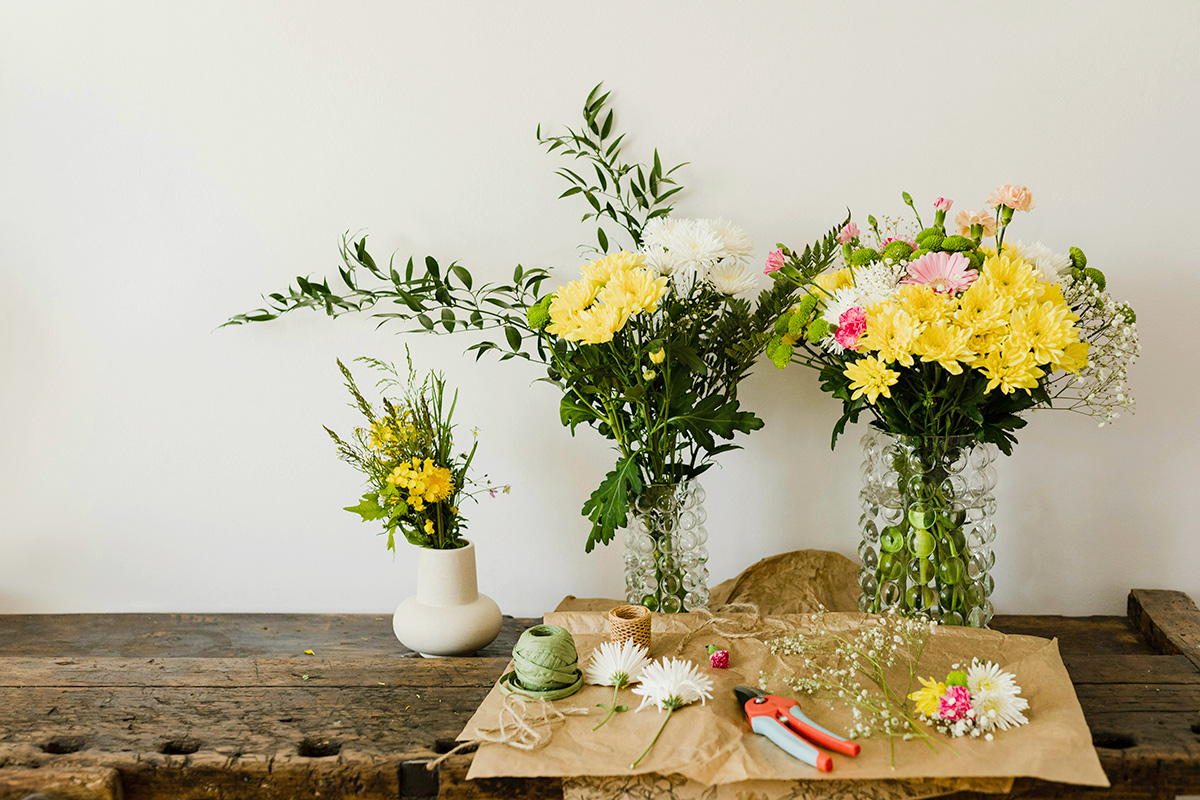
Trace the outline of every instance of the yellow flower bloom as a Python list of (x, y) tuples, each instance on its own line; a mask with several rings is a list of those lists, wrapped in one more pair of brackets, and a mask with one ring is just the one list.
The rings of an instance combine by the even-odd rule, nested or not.
[[(832, 294), (842, 287), (853, 285), (853, 272), (848, 268), (844, 268), (831, 272), (826, 272), (819, 275), (813, 280), (813, 284), (823, 290), (822, 294)], [(811, 288), (810, 291), (816, 291)]]
[(1031, 353), (1019, 344), (1006, 341), (1002, 347), (984, 355), (978, 369), (990, 380), (984, 391), (989, 392), (998, 387), (1006, 394), (1012, 393), (1017, 389), (1031, 389), (1036, 387), (1038, 381), (1045, 373), (1036, 363)]
[(644, 255), (622, 250), (585, 265), (581, 269), (584, 280), (590, 283), (598, 289), (606, 284), (615, 276), (627, 271), (637, 268), (644, 268), (646, 264)]
[(424, 471), (426, 488), (423, 497), (426, 502), (436, 503), (446, 500), (453, 492), (455, 487), (450, 470), (444, 467), (433, 465), (431, 461), (426, 459)]
[(379, 420), (372, 423), (369, 432), (368, 448), (375, 450), (382, 450), (389, 444), (395, 442), (397, 437), (394, 431), (387, 420)]
[(896, 361), (904, 366), (911, 366), (914, 362), (911, 349), (923, 326), (911, 314), (889, 302), (881, 305), (868, 312), (866, 332), (860, 343), (861, 349), (876, 351), (884, 362)]
[(1075, 341), (1064, 348), (1062, 357), (1057, 365), (1066, 372), (1076, 373), (1088, 364), (1088, 358), (1089, 344), (1085, 342)]
[(959, 299), (958, 308), (953, 315), (956, 322), (962, 327), (973, 330), (975, 335), (985, 334), (1002, 325), (1006, 304), (996, 287), (988, 280), (980, 279), (975, 281)]
[(614, 274), (597, 296), (597, 300), (605, 305), (623, 310), (627, 316), (644, 312), (653, 312), (667, 289), (668, 280), (667, 276), (660, 276), (648, 269), (635, 269)]
[(1055, 363), (1061, 359), (1061, 350), (1080, 337), (1078, 331), (1068, 317), (1071, 311), (1065, 306), (1056, 306), (1050, 302), (1019, 307), (1014, 311), (1010, 324), (1010, 335), (1014, 341), (1029, 348), (1032, 352), (1034, 360), (1039, 364)]
[(925, 362), (936, 362), (953, 375), (960, 375), (964, 369), (959, 362), (972, 360), (973, 353), (969, 345), (972, 331), (952, 325), (944, 319), (940, 319), (926, 327), (914, 344), (914, 352)]
[(925, 679), (918, 676), (918, 679), (922, 685), (921, 689), (909, 695), (910, 700), (914, 701), (914, 710), (919, 714), (930, 716), (938, 710), (940, 698), (944, 695), (947, 689), (945, 683)]
[(659, 349), (647, 355), (652, 363), (657, 365), (663, 363), (666, 356), (663, 348), (659, 348)]
[(988, 280), (1002, 296), (1010, 297), (1016, 303), (1032, 298), (1040, 292), (1034, 267), (1009, 250), (1005, 250), (1003, 254), (986, 259), (982, 272), (982, 277)]
[(424, 526), (424, 530), (426, 534), (430, 536), (434, 535), (435, 531), (435, 527), (433, 521), (430, 519), (426, 519)]
[(577, 327), (563, 337), (570, 341), (578, 341), (590, 344), (598, 344), (611, 341), (616, 332), (623, 328), (629, 316), (621, 307), (601, 304), (597, 304), (583, 312), (579, 315)]
[(910, 284), (901, 286), (897, 294), (899, 301), (903, 306), (913, 317), (922, 322), (931, 322), (949, 315), (953, 312), (955, 306), (947, 297), (936, 293), (928, 284)]
[(866, 394), (869, 403), (874, 404), (880, 395), (890, 398), (890, 386), (895, 384), (899, 378), (899, 373), (887, 368), (885, 361), (869, 355), (855, 361), (844, 370), (844, 374), (851, 379), (852, 399), (857, 399)]

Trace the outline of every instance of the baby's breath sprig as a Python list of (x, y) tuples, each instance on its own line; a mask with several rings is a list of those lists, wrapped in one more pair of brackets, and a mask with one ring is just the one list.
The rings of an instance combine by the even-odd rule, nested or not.
[[(805, 630), (766, 642), (776, 655), (801, 657), (800, 674), (787, 676), (760, 674), (760, 688), (766, 689), (771, 682), (783, 682), (796, 692), (833, 698), (852, 706), (854, 723), (848, 734), (850, 738), (868, 737), (877, 732), (889, 737), (893, 767), (895, 763), (895, 739), (920, 738), (936, 752), (936, 747), (908, 706), (907, 699), (915, 683), (917, 666), (929, 637), (938, 624), (921, 617), (906, 617), (892, 610), (865, 623), (838, 620), (821, 607), (809, 620)], [(906, 689), (898, 690), (889, 682), (889, 677), (898, 674), (901, 668), (907, 670)]]

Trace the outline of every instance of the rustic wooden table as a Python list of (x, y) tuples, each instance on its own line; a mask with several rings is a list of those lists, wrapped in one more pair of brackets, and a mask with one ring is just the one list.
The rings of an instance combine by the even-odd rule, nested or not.
[[(38, 796), (78, 798), (239, 798), (562, 797), (558, 780), (464, 780), (471, 755), (455, 755), (433, 773), (424, 764), (447, 749), (502, 670), (516, 635), (535, 620), (507, 618), (501, 638), (477, 657), (439, 660), (415, 658), (395, 642), (388, 616), (357, 615), (0, 615), (0, 800)], [(1200, 612), (1185, 594), (1135, 589), (1129, 597), (1129, 617), (998, 616), (992, 626), (1001, 631), (1057, 638), (1113, 789), (1102, 792), (1021, 780), (1012, 796), (1164, 798), (1200, 792)]]

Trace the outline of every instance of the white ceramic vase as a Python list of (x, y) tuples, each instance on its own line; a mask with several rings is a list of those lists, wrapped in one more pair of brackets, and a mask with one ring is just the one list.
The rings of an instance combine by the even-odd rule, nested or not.
[(433, 657), (470, 655), (491, 643), (500, 632), (502, 616), (498, 605), (489, 597), (478, 592), (474, 544), (468, 542), (463, 548), (445, 550), (418, 548), (417, 593), (397, 606), (393, 619), (393, 630), (401, 643), (424, 656)]

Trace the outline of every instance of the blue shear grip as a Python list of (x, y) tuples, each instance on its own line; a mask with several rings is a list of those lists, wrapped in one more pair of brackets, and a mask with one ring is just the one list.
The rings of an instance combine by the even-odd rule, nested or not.
[(751, 727), (754, 732), (766, 737), (794, 758), (823, 771), (831, 771), (832, 761), (827, 754), (823, 753), (776, 720), (767, 716), (758, 716), (751, 719)]

